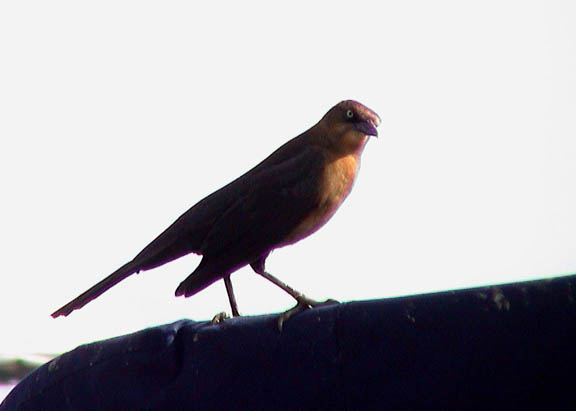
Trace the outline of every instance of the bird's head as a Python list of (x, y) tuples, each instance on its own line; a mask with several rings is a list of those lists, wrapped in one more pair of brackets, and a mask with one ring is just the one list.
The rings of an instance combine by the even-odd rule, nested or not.
[(364, 146), (369, 136), (378, 136), (377, 128), (381, 122), (380, 117), (372, 110), (358, 102), (353, 100), (346, 100), (339, 103), (330, 109), (318, 124), (322, 130), (322, 134), (327, 138), (332, 146), (337, 147), (339, 151), (350, 153), (360, 153)]

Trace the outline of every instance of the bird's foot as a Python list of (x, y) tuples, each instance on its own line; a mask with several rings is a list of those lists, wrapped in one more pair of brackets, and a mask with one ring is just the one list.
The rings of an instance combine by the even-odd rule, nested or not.
[(230, 318), (230, 316), (225, 312), (221, 312), (217, 314), (216, 314), (211, 321), (212, 324), (220, 324), (224, 322), (225, 320)]
[(278, 327), (279, 331), (282, 331), (284, 323), (294, 315), (307, 309), (320, 306), (327, 305), (338, 304), (339, 302), (333, 299), (327, 299), (326, 301), (320, 302), (312, 299), (301, 294), (293, 298), (297, 300), (296, 306), (292, 308), (281, 314), (278, 319)]

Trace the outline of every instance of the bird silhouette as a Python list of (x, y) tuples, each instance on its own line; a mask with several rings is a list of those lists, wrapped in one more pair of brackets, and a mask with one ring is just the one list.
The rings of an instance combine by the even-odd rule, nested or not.
[(240, 315), (229, 275), (249, 264), (254, 271), (290, 294), (297, 302), (296, 306), (279, 317), (279, 326), (292, 315), (304, 309), (322, 304), (297, 291), (266, 271), (265, 262), (271, 251), (277, 248), (292, 244), (314, 233), (328, 221), (349, 194), (358, 171), (361, 154), (369, 136), (378, 136), (377, 129), (381, 121), (377, 114), (359, 102), (347, 99), (332, 107), (316, 125), (286, 143), (245, 174), (200, 201), (188, 210), (130, 261), (77, 297), (53, 313), (51, 317), (65, 316), (82, 307), (130, 275), (157, 267), (190, 253), (203, 255), (200, 265), (176, 288), (176, 296), (192, 296), (220, 279), (224, 280), (233, 316)]

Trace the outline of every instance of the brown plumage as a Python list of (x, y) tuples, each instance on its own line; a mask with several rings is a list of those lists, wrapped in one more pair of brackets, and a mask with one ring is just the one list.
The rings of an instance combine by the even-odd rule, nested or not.
[(200, 265), (177, 288), (176, 295), (190, 297), (220, 279), (224, 279), (233, 314), (239, 316), (229, 275), (249, 263), (255, 271), (288, 292), (298, 301), (298, 305), (283, 316), (281, 321), (303, 308), (316, 305), (315, 301), (307, 298), (266, 272), (264, 266), (266, 258), (273, 249), (297, 242), (316, 231), (328, 221), (349, 193), (358, 170), (360, 157), (368, 137), (377, 135), (376, 127), (381, 123), (378, 115), (358, 102), (347, 100), (336, 105), (313, 127), (286, 143), (247, 173), (200, 201), (181, 216), (132, 260), (52, 314), (52, 317), (65, 316), (80, 308), (132, 274), (157, 267), (187, 254), (194, 253), (203, 255)]

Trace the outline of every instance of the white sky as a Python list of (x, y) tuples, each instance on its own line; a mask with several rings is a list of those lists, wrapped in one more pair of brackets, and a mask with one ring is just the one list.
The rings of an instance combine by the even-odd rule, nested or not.
[[(477, 2), (445, 1), (305, 3), (280, 9), (267, 3), (109, 1), (91, 2), (0, 2), (0, 168), (2, 187), (0, 211), (2, 262), (0, 274), (1, 352), (58, 352), (89, 342), (184, 318), (207, 319), (230, 307), (221, 281), (191, 299), (173, 298), (175, 287), (199, 264), (200, 256), (189, 256), (163, 267), (131, 277), (68, 318), (50, 319), (50, 313), (126, 262), (190, 206), (256, 164), (284, 142), (315, 124), (332, 105), (352, 97), (374, 109), (383, 119), (379, 138), (370, 141), (364, 153), (361, 174), (349, 199), (328, 225), (307, 240), (275, 252), (268, 260), (269, 271), (311, 297), (350, 301), (515, 281), (576, 272), (576, 198), (573, 179), (576, 174), (576, 18), (574, 2), (490, 1)], [(258, 314), (284, 310), (292, 306), (291, 298), (245, 268), (232, 276), (242, 314)]]

